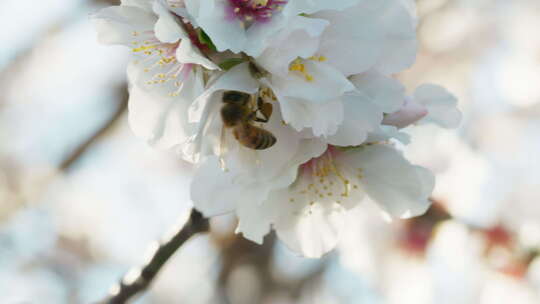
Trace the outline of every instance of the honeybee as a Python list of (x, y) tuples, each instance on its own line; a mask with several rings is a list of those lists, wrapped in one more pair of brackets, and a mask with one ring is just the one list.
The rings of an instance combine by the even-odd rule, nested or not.
[[(253, 110), (251, 104), (252, 95), (243, 92), (235, 91), (225, 91), (222, 100), (224, 104), (221, 110), (221, 115), (225, 128), (233, 128), (233, 133), (236, 139), (244, 146), (255, 150), (263, 150), (272, 147), (276, 142), (276, 137), (270, 132), (262, 128), (253, 125), (253, 122), (260, 122), (264, 123), (268, 122), (273, 110), (272, 104), (264, 102), (261, 97), (257, 97), (257, 109)], [(263, 118), (258, 117), (257, 113), (262, 114)]]

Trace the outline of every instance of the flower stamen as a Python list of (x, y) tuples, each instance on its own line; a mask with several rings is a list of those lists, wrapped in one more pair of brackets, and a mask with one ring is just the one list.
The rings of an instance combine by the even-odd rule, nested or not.
[(306, 69), (305, 65), (302, 61), (302, 60), (298, 58), (291, 63), (289, 67), (289, 71), (294, 72), (298, 72), (304, 77), (306, 81), (311, 82), (314, 80), (314, 77), (306, 71)]
[(285, 0), (229, 0), (230, 6), (232, 8), (231, 13), (231, 17), (240, 20), (243, 26), (249, 26), (253, 21), (261, 22), (265, 22), (270, 20), (275, 10), (276, 11), (281, 11), (283, 7), (289, 1)]
[(299, 190), (292, 191), (307, 200), (314, 202), (334, 202), (338, 204), (342, 203), (343, 199), (350, 197), (352, 191), (358, 190), (359, 186), (351, 183), (350, 179), (346, 177), (350, 175), (342, 169), (335, 160), (335, 155), (340, 152), (330, 145), (328, 149), (324, 154), (305, 163), (300, 168), (300, 173), (295, 187)]

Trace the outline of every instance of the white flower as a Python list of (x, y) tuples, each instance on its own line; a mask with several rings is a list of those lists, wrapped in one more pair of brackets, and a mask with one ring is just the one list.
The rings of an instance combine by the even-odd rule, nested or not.
[[(409, 66), (414, 62), (416, 51), (415, 19), (401, 1), (389, 0), (375, 1), (349, 1), (342, 12), (339, 6), (333, 10), (324, 10), (308, 17), (296, 16), (289, 18), (287, 26), (273, 35), (261, 55), (256, 57), (257, 63), (270, 73), (267, 77), (267, 85), (273, 90), (281, 104), (284, 120), (299, 131), (310, 129), (314, 136), (327, 138), (335, 135), (340, 125), (349, 125), (342, 114), (347, 112), (351, 116), (371, 117), (371, 124), (359, 132), (359, 137), (338, 141), (344, 145), (358, 145), (366, 132), (373, 131), (380, 122), (375, 120), (383, 114), (396, 111), (403, 98), (392, 93), (402, 94), (402, 86), (384, 78), (384, 74), (398, 72)], [(360, 88), (365, 84), (370, 90), (370, 85), (386, 86), (389, 93), (379, 106), (380, 111), (370, 103), (369, 95)], [(291, 1), (285, 10), (291, 6), (299, 3)], [(355, 80), (361, 83), (355, 87), (352, 85)], [(346, 77), (355, 74), (351, 79)], [(303, 12), (313, 12), (308, 9)]]
[(131, 85), (130, 104), (130, 121), (136, 134), (158, 146), (167, 148), (183, 142), (191, 135), (191, 127), (188, 123), (186, 111), (193, 99), (202, 93), (204, 85), (202, 81), (202, 67), (209, 69), (217, 69), (216, 65), (205, 56), (195, 44), (199, 40), (194, 40), (179, 21), (168, 9), (172, 2), (143, 0), (122, 1), (122, 5), (105, 8), (92, 17), (98, 31), (99, 40), (104, 43), (126, 45), (132, 49), (135, 59), (128, 68), (128, 74)]
[[(276, 90), (268, 91), (276, 87), (264, 79), (259, 82), (255, 79), (250, 71), (248, 63), (244, 63), (234, 67), (217, 78), (193, 104), (189, 111), (189, 120), (197, 125), (197, 132), (192, 136), (191, 140), (180, 148), (185, 159), (190, 159), (195, 162), (202, 157), (213, 155), (222, 155), (221, 151), (229, 149), (221, 141), (223, 126), (219, 112), (223, 104), (221, 100), (221, 92), (229, 90), (240, 91), (252, 94), (259, 92), (274, 92), (276, 100), (270, 100), (275, 104), (274, 115), (278, 115), (291, 131), (302, 131), (297, 135), (305, 138), (316, 137), (328, 144), (340, 146), (357, 146), (365, 142), (371, 132), (377, 132), (383, 119), (383, 112), (387, 110), (393, 110), (404, 97), (404, 89), (397, 81), (376, 73), (369, 73), (352, 79), (357, 85), (356, 89), (345, 93), (338, 93), (333, 101), (316, 104), (299, 98), (295, 99), (285, 97), (280, 95), (283, 91)], [(317, 88), (310, 89), (306, 87), (305, 94), (309, 94), (313, 91), (318, 92)], [(276, 136), (278, 142), (287, 139)]]
[[(284, 11), (285, 16), (289, 8), (296, 6), (296, 14), (287, 17), (281, 28), (272, 27), (272, 31), (265, 29), (260, 29), (255, 40), (262, 51), (251, 54), (263, 67), (274, 74), (285, 76), (290, 63), (298, 57), (306, 59), (312, 56), (319, 58), (325, 58), (326, 63), (340, 71), (344, 76), (348, 76), (365, 72), (372, 69), (387, 75), (401, 71), (413, 64), (416, 57), (416, 38), (414, 17), (401, 0), (383, 0), (377, 1), (357, 0), (355, 1), (339, 1), (327, 2), (315, 10), (310, 10), (307, 1), (290, 1)], [(316, 1), (318, 5), (322, 5), (323, 1)], [(304, 10), (299, 9), (303, 4)]]
[(99, 40), (104, 43), (125, 45), (131, 48), (133, 52), (137, 57), (129, 71), (130, 79), (143, 88), (157, 88), (169, 95), (177, 95), (181, 90), (181, 82), (190, 76), (195, 65), (201, 65), (208, 69), (216, 69), (217, 66), (202, 54), (198, 47), (194, 45), (195, 39), (190, 38), (186, 29), (161, 1), (124, 1), (122, 5), (105, 8), (92, 17), (98, 31)]
[[(403, 85), (391, 75), (407, 68), (414, 62), (416, 53), (416, 17), (412, 0), (124, 0), (120, 6), (106, 8), (94, 16), (101, 42), (127, 45), (132, 49), (136, 60), (127, 68), (130, 85), (129, 119), (135, 133), (157, 147), (176, 148), (185, 159), (194, 163), (197, 169), (191, 188), (191, 197), (196, 207), (208, 217), (234, 211), (239, 219), (238, 232), (259, 244), (271, 229), (292, 249), (307, 257), (319, 257), (336, 246), (341, 231), (347, 227), (345, 214), (360, 204), (366, 197), (378, 204), (387, 215), (402, 218), (422, 214), (429, 206), (429, 198), (434, 186), (434, 177), (428, 170), (411, 164), (391, 145), (396, 139), (407, 145), (411, 138), (400, 129), (417, 124), (431, 122), (448, 128), (457, 126), (461, 118), (455, 97), (439, 86), (423, 85), (409, 98)], [(238, 91), (251, 95), (248, 102), (234, 105), (239, 108), (240, 124), (224, 123), (223, 107), (235, 104), (222, 101), (226, 91)], [(269, 131), (272, 144), (261, 150), (251, 149), (238, 129), (238, 124), (252, 131), (247, 125)], [(266, 121), (256, 115), (268, 116)]]
[(357, 5), (342, 11), (329, 10), (320, 12), (313, 15), (314, 18), (321, 18), (330, 22), (330, 24), (321, 37), (321, 46), (319, 52), (327, 58), (329, 63), (340, 70), (345, 76), (362, 73), (370, 69), (374, 69), (384, 74), (390, 74), (399, 72), (411, 66), (415, 62), (417, 45), (414, 19), (410, 12), (400, 0), (383, 0), (373, 1), (363, 0)]
[(192, 185), (192, 198), (196, 207), (206, 215), (212, 215), (228, 211), (236, 211), (239, 221), (238, 231), (251, 240), (261, 242), (272, 226), (280, 238), (292, 249), (308, 257), (318, 257), (332, 249), (338, 241), (340, 232), (346, 225), (343, 214), (360, 203), (366, 194), (389, 214), (398, 217), (409, 217), (421, 214), (429, 207), (429, 198), (434, 186), (434, 179), (432, 174), (424, 168), (412, 165), (395, 149), (387, 145), (372, 145), (343, 151), (331, 146), (321, 155), (310, 160), (310, 155), (322, 152), (320, 143), (312, 140), (303, 142), (293, 159), (264, 181), (256, 179), (241, 179), (234, 167), (224, 171), (217, 166), (218, 160), (213, 158), (203, 164)]
[(194, 0), (185, 0), (187, 11), (193, 18), (194, 22), (208, 34), (219, 51), (229, 50), (236, 53), (243, 52), (255, 57), (259, 56), (272, 36), (279, 32), (282, 28), (288, 27), (288, 21), (302, 13), (312, 13), (327, 9), (343, 9), (351, 6), (361, 0), (341, 0), (330, 3), (326, 1), (286, 0), (210, 0), (206, 1)]
[(194, 99), (204, 91), (203, 76), (201, 71), (197, 69), (193, 71), (193, 76), (187, 78), (184, 83), (184, 88), (181, 94), (174, 97), (153, 95), (138, 86), (132, 86), (130, 90), (129, 109), (129, 123), (134, 133), (145, 140), (150, 144), (156, 147), (165, 149), (179, 146), (187, 141), (195, 132), (197, 128), (196, 124), (189, 122), (188, 114), (188, 110)]

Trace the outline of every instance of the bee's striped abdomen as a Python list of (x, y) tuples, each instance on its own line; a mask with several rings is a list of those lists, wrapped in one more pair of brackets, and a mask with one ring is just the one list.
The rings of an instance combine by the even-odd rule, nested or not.
[(234, 134), (238, 141), (247, 147), (253, 149), (258, 150), (262, 150), (267, 149), (271, 147), (276, 143), (276, 139), (274, 135), (270, 132), (258, 127), (248, 124), (246, 124), (241, 127), (239, 127), (234, 130)]

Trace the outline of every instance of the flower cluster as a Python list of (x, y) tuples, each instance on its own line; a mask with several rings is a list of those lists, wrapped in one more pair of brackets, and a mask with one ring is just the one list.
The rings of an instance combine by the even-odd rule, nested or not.
[(458, 126), (461, 114), (456, 108), (457, 100), (443, 88), (429, 84), (420, 86), (412, 96), (406, 96), (404, 86), (391, 76), (413, 65), (416, 54), (416, 20), (411, 1), (398, 0), (123, 0), (121, 5), (103, 9), (93, 17), (102, 43), (129, 45), (135, 58), (127, 69), (130, 86), (129, 120), (135, 133), (157, 147), (174, 149), (197, 168), (191, 187), (191, 196), (195, 206), (208, 217), (234, 211), (239, 219), (237, 231), (254, 242), (261, 242), (271, 229), (292, 249), (307, 257), (318, 257), (335, 247), (341, 230), (346, 228), (345, 214), (368, 197), (390, 216), (411, 217), (426, 212), (434, 185), (434, 176), (427, 169), (411, 164), (395, 146), (396, 142), (408, 143), (409, 137), (401, 128), (430, 122), (449, 128)]

